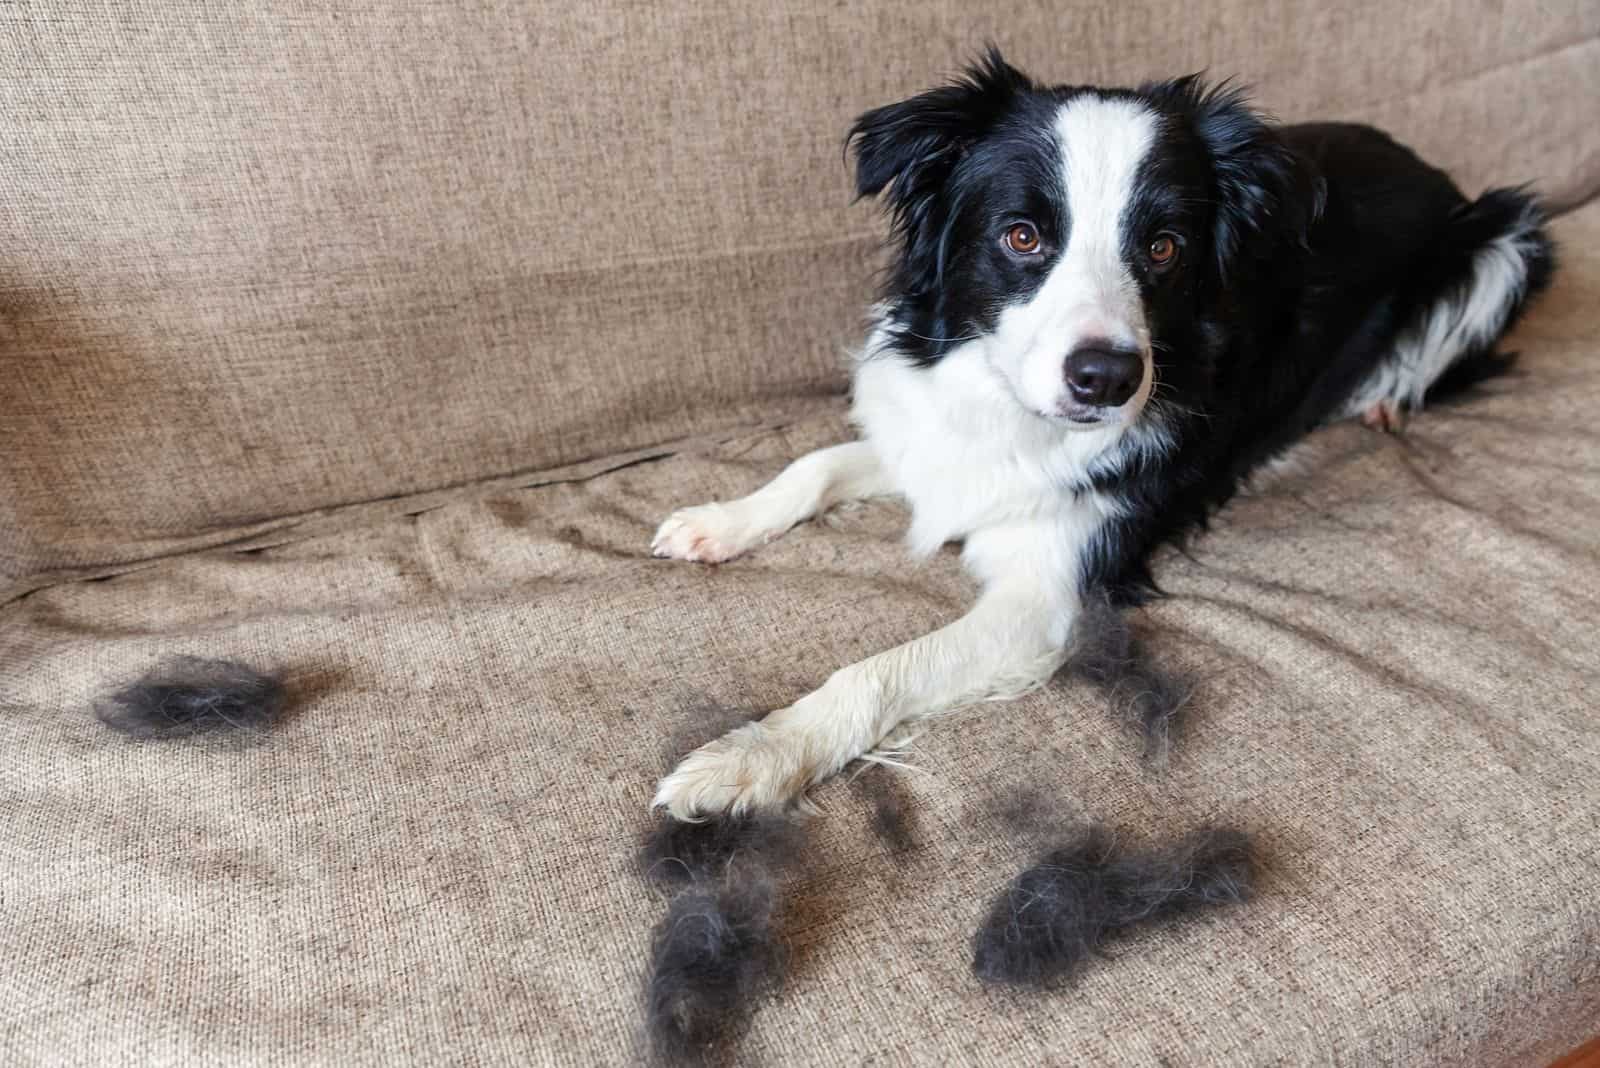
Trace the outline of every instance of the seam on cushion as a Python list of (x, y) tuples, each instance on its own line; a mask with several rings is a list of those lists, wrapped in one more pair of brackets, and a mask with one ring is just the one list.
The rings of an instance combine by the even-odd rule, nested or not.
[[(648, 270), (691, 263), (737, 262), (764, 257), (821, 252), (830, 249), (881, 244), (884, 238), (880, 231), (863, 231), (836, 238), (816, 238), (768, 246), (668, 253), (635, 259), (626, 259), (599, 266), (538, 268), (521, 277), (520, 281), (557, 281), (610, 275), (620, 271)], [(253, 291), (260, 283), (250, 280), (221, 283), (212, 287), (218, 292)], [(293, 286), (319, 280), (317, 275), (280, 274), (275, 277)], [(384, 274), (427, 273), (423, 265), (395, 265), (385, 270)], [(354, 306), (365, 306), (358, 299)]]
[(1575, 193), (1567, 197), (1552, 199), (1548, 207), (1549, 214), (1554, 218), (1586, 208), (1600, 198), (1600, 173), (1588, 178)]
[[(221, 540), (129, 561), (47, 573), (20, 580), (14, 589), (8, 587), (0, 601), (0, 608), (42, 589), (71, 583), (97, 581), (153, 567), (167, 561), (201, 553), (218, 551), (249, 552), (284, 545), (340, 531), (373, 526), (388, 519), (415, 517), (471, 496), (477, 487), (487, 492), (492, 484), (507, 489), (538, 489), (550, 486), (580, 483), (642, 464), (658, 461), (676, 455), (678, 449), (639, 449), (645, 455), (631, 455), (617, 463), (578, 476), (538, 479), (521, 484), (515, 480), (530, 476), (514, 475), (446, 486), (414, 493), (383, 496), (279, 518), (246, 529), (250, 531)], [(416, 508), (371, 517), (371, 521), (307, 531), (299, 537), (291, 536), (308, 524), (359, 509), (379, 510), (383, 505), (442, 495), (448, 498)], [(581, 461), (563, 467), (583, 467), (595, 461)]]
[[(501, 491), (537, 490), (555, 486), (579, 484), (631, 468), (668, 459), (707, 444), (718, 444), (778, 432), (804, 419), (817, 417), (827, 410), (823, 405), (776, 420), (740, 424), (617, 455), (597, 457), (547, 469), (503, 475), (416, 492), (372, 498), (286, 516), (247, 526), (223, 539), (130, 560), (26, 575), (0, 586), (0, 609), (43, 589), (80, 582), (94, 582), (152, 568), (168, 561), (209, 552), (245, 553), (291, 544), (345, 531), (370, 528), (395, 519), (414, 517), (458, 502)], [(344, 515), (352, 521), (337, 522)]]

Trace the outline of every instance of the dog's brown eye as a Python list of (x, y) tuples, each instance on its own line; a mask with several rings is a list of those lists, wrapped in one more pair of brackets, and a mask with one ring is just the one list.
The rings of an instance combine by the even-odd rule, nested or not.
[(1039, 234), (1031, 224), (1019, 223), (1009, 228), (1005, 233), (1004, 242), (1011, 251), (1020, 255), (1030, 255), (1038, 251), (1040, 244)]
[(1165, 268), (1174, 264), (1178, 258), (1179, 248), (1178, 241), (1170, 234), (1160, 234), (1153, 239), (1149, 246), (1148, 253), (1151, 263), (1158, 268)]

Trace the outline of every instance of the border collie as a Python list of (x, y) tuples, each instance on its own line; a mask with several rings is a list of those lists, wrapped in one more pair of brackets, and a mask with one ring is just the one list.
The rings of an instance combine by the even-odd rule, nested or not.
[(1504, 188), (1469, 202), (1448, 177), (1375, 128), (1347, 124), (1271, 125), (1249, 107), (1241, 90), (1186, 77), (1129, 90), (1038, 85), (992, 51), (954, 83), (861, 115), (850, 132), (859, 196), (885, 194), (898, 253), (854, 371), (852, 416), (862, 440), (810, 453), (747, 498), (680, 510), (665, 521), (652, 542), (655, 555), (714, 564), (738, 556), (841, 501), (900, 494), (910, 505), (909, 548), (925, 555), (954, 540), (983, 591), (967, 615), (928, 635), (835, 672), (820, 689), (691, 753), (660, 784), (653, 803), (689, 820), (788, 804), (919, 716), (1022, 693), (1048, 679), (1064, 662), (1091, 596), (1131, 605), (1156, 594), (1146, 561), (1158, 545), (1196, 531), (1252, 471), (1323, 423), (1353, 417), (1388, 430), (1424, 401), (1505, 369), (1495, 344), (1552, 274), (1553, 252), (1536, 199)]

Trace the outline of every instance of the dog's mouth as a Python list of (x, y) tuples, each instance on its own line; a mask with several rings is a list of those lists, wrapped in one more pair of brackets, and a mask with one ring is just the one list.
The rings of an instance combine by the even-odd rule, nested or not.
[(1071, 429), (1086, 430), (1118, 426), (1131, 421), (1132, 415), (1122, 407), (1108, 408), (1069, 404), (1059, 406), (1053, 411), (1038, 412), (1043, 418)]

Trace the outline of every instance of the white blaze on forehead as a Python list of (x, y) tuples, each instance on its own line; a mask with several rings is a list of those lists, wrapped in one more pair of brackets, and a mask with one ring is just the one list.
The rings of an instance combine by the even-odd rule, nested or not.
[(988, 359), (1026, 408), (1041, 414), (1067, 415), (1080, 406), (1070, 395), (1063, 368), (1065, 357), (1087, 342), (1108, 342), (1117, 347), (1142, 351), (1145, 371), (1138, 391), (1119, 408), (1123, 422), (1138, 416), (1153, 387), (1153, 361), (1139, 284), (1124, 261), (1125, 221), (1140, 167), (1155, 141), (1158, 118), (1137, 101), (1085, 95), (1067, 101), (1058, 111), (1053, 126), (1060, 152), (1059, 179), (1068, 217), (1065, 247), (1041, 287), (1023, 303), (1004, 308), (986, 345)]
[(1146, 340), (1137, 284), (1123, 261), (1125, 215), (1133, 195), (1137, 175), (1156, 138), (1156, 117), (1138, 101), (1082, 96), (1065, 103), (1056, 116), (1056, 130), (1062, 158), (1062, 176), (1070, 224), (1067, 246), (1044, 288), (1056, 290), (1050, 297), (1067, 304), (1062, 310), (1078, 321), (1070, 325), (1079, 328), (1101, 325), (1113, 333), (1112, 340), (1143, 346)]

